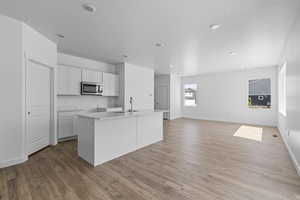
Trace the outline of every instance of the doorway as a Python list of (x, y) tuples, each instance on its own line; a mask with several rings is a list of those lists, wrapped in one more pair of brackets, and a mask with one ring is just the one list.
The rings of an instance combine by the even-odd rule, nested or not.
[(56, 143), (54, 139), (56, 131), (55, 130), (55, 110), (55, 106), (54, 71), (55, 68), (49, 65), (44, 64), (36, 60), (32, 59), (26, 59), (26, 118), (25, 116), (26, 124), (26, 149), (27, 155), (34, 153), (50, 145)]
[[(157, 85), (155, 88), (155, 109), (158, 110), (163, 110), (168, 111), (169, 109), (169, 86), (165, 85)], [(164, 112), (164, 119), (169, 119), (168, 112)]]

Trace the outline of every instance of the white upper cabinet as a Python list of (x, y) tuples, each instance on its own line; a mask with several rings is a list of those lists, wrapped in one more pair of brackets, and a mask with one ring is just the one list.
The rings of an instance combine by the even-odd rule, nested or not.
[(83, 71), (79, 68), (66, 66), (62, 65), (58, 65), (57, 74), (57, 94), (60, 95), (80, 95), (80, 89), (81, 75), (81, 71)]
[(82, 72), (82, 81), (85, 82), (86, 82), (103, 83), (103, 72), (97, 71), (96, 70), (84, 69)]
[(103, 96), (119, 96), (119, 75), (110, 73), (103, 73)]
[(110, 73), (106, 73), (94, 70), (87, 69), (83, 69), (76, 67), (67, 66), (60, 64), (57, 69), (57, 94), (60, 95), (80, 95), (80, 89), (81, 81), (86, 82), (103, 83), (104, 87), (103, 96), (119, 96), (119, 75)]

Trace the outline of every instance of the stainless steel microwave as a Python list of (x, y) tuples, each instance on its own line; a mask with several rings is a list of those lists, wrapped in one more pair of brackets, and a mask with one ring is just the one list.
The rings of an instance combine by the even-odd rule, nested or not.
[(103, 84), (97, 83), (85, 82), (81, 82), (81, 95), (95, 95), (102, 96), (103, 94)]

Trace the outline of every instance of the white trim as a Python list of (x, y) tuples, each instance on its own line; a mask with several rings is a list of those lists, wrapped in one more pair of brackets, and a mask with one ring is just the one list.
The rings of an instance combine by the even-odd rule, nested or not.
[(182, 118), (184, 118), (180, 115), (176, 116), (171, 118), (171, 116), (169, 120), (174, 120)]
[(278, 126), (279, 133), (280, 133), (284, 143), (287, 149), (291, 159), (294, 165), (299, 176), (300, 176), (300, 164), (298, 163), (296, 158), (293, 152), (288, 144), (288, 143), (285, 137), (283, 132), (285, 132), (279, 127)]
[(277, 127), (276, 123), (269, 124), (259, 123), (255, 123), (247, 121), (237, 121), (239, 120), (231, 121), (226, 119), (216, 118), (199, 117), (194, 117), (187, 115), (182, 115), (181, 118), (183, 118), (197, 120), (211, 121), (220, 122), (230, 123), (237, 124), (243, 124), (257, 126), (275, 127)]
[(21, 132), (22, 136), (22, 145), (21, 160), (20, 158), (16, 159), (10, 159), (15, 161), (16, 162), (7, 161), (5, 162), (11, 165), (18, 164), (22, 162), (24, 162), (28, 160), (28, 156), (26, 152), (27, 152), (26, 147), (27, 147), (26, 143), (27, 139), (26, 132), (26, 83), (26, 64), (27, 66), (26, 58), (26, 54), (27, 53), (23, 52), (22, 63), (22, 83), (25, 83), (23, 84), (22, 93), (22, 128)]
[(286, 97), (287, 99), (286, 92), (287, 89), (286, 84), (286, 68), (287, 62), (283, 62), (285, 63), (280, 67), (278, 69), (278, 109), (279, 113), (286, 117), (287, 116), (286, 105)]
[(26, 56), (27, 59), (26, 62), (29, 61), (34, 62), (34, 63), (42, 65), (51, 69), (57, 68), (56, 67), (50, 64), (40, 61), (39, 60), (34, 58), (31, 56)]
[(22, 156), (24, 157), (21, 157), (13, 159), (2, 161), (0, 163), (0, 169), (3, 168), (18, 164), (22, 163), (28, 160), (28, 157), (26, 156)]

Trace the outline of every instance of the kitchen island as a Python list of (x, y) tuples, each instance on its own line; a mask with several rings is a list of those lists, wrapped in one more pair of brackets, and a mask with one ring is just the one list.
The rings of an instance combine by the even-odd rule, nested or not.
[(76, 126), (77, 126), (78, 136), (78, 155), (89, 163), (94, 166), (98, 165), (146, 146), (161, 141), (163, 138), (163, 113), (154, 111), (144, 111), (142, 112), (137, 112), (129, 113), (131, 112), (119, 113), (97, 113), (79, 114)]

